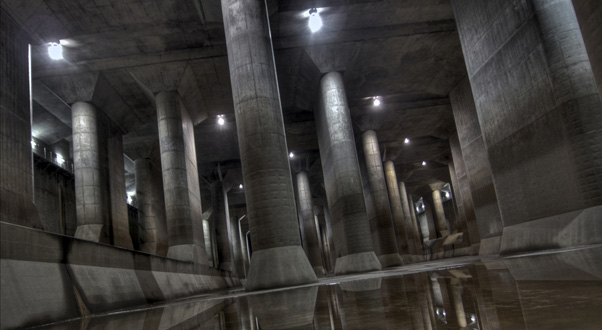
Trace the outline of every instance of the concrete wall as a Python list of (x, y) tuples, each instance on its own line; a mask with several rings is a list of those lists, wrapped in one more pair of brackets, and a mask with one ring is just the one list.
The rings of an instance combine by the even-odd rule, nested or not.
[(9, 15), (2, 6), (0, 16), (0, 56), (2, 60), (0, 64), (0, 202), (0, 216), (2, 221), (15, 221), (19, 224), (34, 227), (40, 227), (36, 210), (33, 204), (33, 178), (31, 140), (31, 109), (30, 105), (28, 47), (29, 37)]
[[(479, 124), (482, 131), (483, 145), (474, 156), (487, 154), (504, 230), (503, 252), (597, 243), (601, 242), (601, 225), (599, 221), (602, 201), (602, 155), (599, 151), (602, 144), (602, 104), (571, 0), (546, 1), (542, 0), (511, 2), (502, 0), (488, 1), (461, 1), (453, 0), (453, 4)], [(499, 233), (501, 223), (482, 218), (477, 211), (480, 233), (490, 235)], [(529, 240), (510, 236), (506, 230), (511, 228), (522, 233), (532, 232)], [(540, 231), (549, 230), (548, 223), (555, 223), (555, 231), (542, 235)], [(465, 162), (472, 154), (463, 150)], [(478, 195), (473, 193), (476, 211)]]
[(572, 0), (587, 51), (589, 59), (598, 88), (599, 94), (602, 98), (602, 2), (598, 0)]
[(74, 235), (77, 226), (75, 206), (75, 191), (73, 175), (62, 170), (59, 170), (58, 167), (40, 158), (39, 162), (35, 164), (34, 169), (35, 205), (39, 213), (41, 225), (45, 231), (72, 236)]
[(31, 326), (92, 314), (100, 313), (165, 301), (222, 288), (238, 285), (238, 280), (230, 278), (228, 273), (201, 265), (188, 263), (59, 235), (2, 222), (0, 226), (1, 268), (2, 273), (0, 315), (3, 329)]

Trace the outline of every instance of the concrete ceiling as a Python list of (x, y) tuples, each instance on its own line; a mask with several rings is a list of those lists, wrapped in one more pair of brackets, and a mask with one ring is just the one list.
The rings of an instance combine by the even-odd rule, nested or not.
[[(241, 181), (240, 164), (224, 34), (219, 0), (2, 0), (2, 6), (27, 29), (23, 33), (32, 39), (33, 113), (33, 134), (48, 145), (70, 137), (71, 121), (69, 105), (77, 101), (89, 101), (100, 107), (124, 134), (124, 152), (131, 160), (150, 156), (158, 146), (154, 94), (164, 89), (178, 89), (194, 120), (199, 173), (206, 180), (214, 180), (218, 163), (233, 186)], [(448, 137), (456, 130), (447, 93), (466, 75), (465, 67), (450, 0), (268, 0), (274, 48), (289, 149), (297, 154), (291, 165), (292, 171), (309, 170), (315, 198), (323, 197), (321, 170), (313, 113), (320, 76), (332, 69), (343, 72), (356, 135), (370, 128), (376, 131), (386, 158), (395, 162), (400, 178), (407, 181), (410, 191), (437, 181), (450, 181), (446, 163), (450, 160)], [(306, 13), (312, 7), (320, 7), (324, 27), (314, 35), (308, 30)], [(53, 61), (48, 58), (46, 43), (59, 41), (65, 42), (64, 61)], [(225, 114), (226, 125), (218, 127), (215, 118), (216, 114)], [(371, 105), (372, 96), (380, 96), (384, 104), (377, 108)], [(412, 139), (410, 144), (402, 143), (406, 137)], [(420, 165), (425, 159), (429, 166)]]

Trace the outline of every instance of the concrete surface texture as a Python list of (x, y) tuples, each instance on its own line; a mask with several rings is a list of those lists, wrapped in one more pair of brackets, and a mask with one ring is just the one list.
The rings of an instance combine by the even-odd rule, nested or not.
[[(72, 0), (0, 1), (0, 224), (2, 228), (2, 328), (21, 327), (173, 299), (226, 286), (242, 286), (249, 291), (298, 285), (311, 286), (321, 279), (380, 270), (383, 266), (405, 263), (402, 269), (413, 269), (413, 263), (476, 255), (491, 257), (602, 243), (602, 182), (601, 7), (599, 0), (449, 0), (353, 0), (300, 0), (90, 1)], [(554, 266), (537, 259), (488, 272), (479, 265), (470, 275), (484, 286), (465, 285), (465, 275), (413, 277), (403, 281), (410, 307), (385, 294), (400, 288), (381, 279), (318, 292), (315, 306), (346, 306), (353, 315), (367, 312), (361, 303), (370, 301), (385, 327), (437, 328), (442, 321), (459, 328), (475, 314), (481, 328), (524, 328), (536, 319), (535, 301), (520, 294), (540, 284), (508, 281), (511, 275), (523, 279), (524, 267)], [(163, 327), (189, 327), (220, 314), (208, 327), (259, 316), (274, 327), (285, 325), (272, 314), (254, 315), (247, 302), (216, 301), (186, 304), (180, 320), (169, 312), (147, 315)], [(507, 306), (523, 305), (527, 313), (510, 322), (505, 307), (491, 307), (491, 298), (508, 297)], [(324, 25), (313, 33), (308, 26), (311, 9), (315, 7)], [(331, 327), (342, 328), (354, 322), (320, 313)], [(113, 327), (128, 328), (129, 322), (115, 316)], [(308, 313), (289, 323), (307, 326)], [(364, 318), (357, 327), (379, 328)], [(480, 300), (486, 305), (476, 313), (472, 302)], [(76, 328), (96, 327), (96, 317), (89, 322)], [(399, 305), (398, 315), (385, 307)], [(596, 272), (591, 267), (572, 275)], [(62, 58), (54, 56), (61, 44)], [(310, 307), (291, 304), (300, 311)]]
[[(293, 187), (276, 74), (267, 12), (264, 2), (259, 0), (222, 0), (222, 6), (235, 111), (246, 201), (251, 230), (251, 241), (254, 252), (247, 278), (247, 289), (257, 289), (269, 286), (279, 286), (312, 282), (317, 279), (300, 245)], [(272, 262), (283, 258), (291, 259), (284, 263)]]

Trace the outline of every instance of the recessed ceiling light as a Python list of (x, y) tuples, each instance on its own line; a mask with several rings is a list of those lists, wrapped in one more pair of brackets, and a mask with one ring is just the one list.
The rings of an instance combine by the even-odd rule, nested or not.
[(309, 19), (308, 24), (311, 31), (313, 33), (317, 32), (322, 26), (323, 25), (321, 17), (320, 17), (317, 9), (316, 8), (312, 8), (309, 12)]
[(294, 158), (294, 153), (292, 152), (290, 152), (289, 155), (290, 158)]
[(410, 139), (409, 138), (405, 138), (404, 142), (405, 144), (409, 144), (410, 143)]
[(381, 102), (380, 97), (377, 96), (373, 98), (373, 105), (377, 107), (381, 105)]
[(61, 44), (60, 43), (50, 42), (48, 48), (48, 53), (50, 58), (54, 60), (58, 60), (63, 59), (63, 48)]
[(224, 116), (225, 115), (221, 114), (217, 116), (218, 120), (219, 121), (217, 121), (219, 125), (224, 125), (225, 123)]
[(239, 188), (242, 189), (243, 189), (243, 184), (239, 184)]
[(427, 164), (426, 160), (425, 162), (424, 160), (422, 163), (422, 166), (426, 166)]

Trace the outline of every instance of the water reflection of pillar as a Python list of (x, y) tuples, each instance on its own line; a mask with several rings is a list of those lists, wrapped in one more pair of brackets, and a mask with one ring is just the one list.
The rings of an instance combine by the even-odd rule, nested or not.
[(351, 282), (341, 283), (339, 293), (342, 309), (344, 313), (342, 316), (342, 321), (343, 329), (378, 329), (387, 328), (383, 323), (386, 321), (381, 290), (381, 278)]
[(249, 304), (256, 316), (260, 329), (264, 330), (275, 329), (299, 329), (312, 328), (315, 308), (318, 290), (317, 286), (303, 288), (283, 291), (274, 292), (258, 295), (252, 295), (247, 297)]
[(490, 281), (491, 289), (500, 326), (500, 329), (506, 329), (519, 330), (526, 329), (521, 303), (518, 293), (518, 289), (515, 281), (508, 269), (495, 269), (493, 270), (488, 270), (488, 276)]
[(402, 278), (397, 277), (395, 278), (383, 279), (381, 287), (383, 306), (385, 306), (384, 312), (386, 321), (386, 329), (413, 329), (409, 306), (406, 296), (407, 291)]
[(449, 289), (451, 296), (453, 304), (456, 317), (457, 323), (460, 327), (467, 327), (467, 320), (464, 306), (462, 298), (463, 289), (461, 281), (458, 279), (451, 279)]
[(472, 271), (474, 287), (478, 310), (479, 321), (482, 326), (482, 328), (496, 330), (500, 329), (495, 303), (487, 270), (484, 265), (475, 265)]
[(431, 330), (436, 329), (435, 316), (433, 305), (433, 302), (431, 294), (432, 289), (431, 288), (430, 280), (427, 273), (416, 274), (418, 286), (418, 293), (423, 320), (426, 330)]
[(422, 311), (419, 294), (417, 275), (408, 275), (403, 277), (403, 279), (406, 295), (407, 302), (409, 307), (410, 317), (412, 325), (409, 329), (420, 330), (426, 330), (425, 323), (422, 316)]

